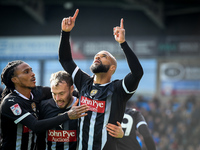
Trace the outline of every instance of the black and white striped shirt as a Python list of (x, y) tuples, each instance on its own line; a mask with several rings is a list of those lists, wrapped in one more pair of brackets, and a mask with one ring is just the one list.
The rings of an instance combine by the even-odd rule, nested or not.
[[(39, 140), (36, 142), (38, 143), (37, 146), (39, 150), (45, 150), (43, 149), (50, 150), (76, 150), (77, 140), (77, 136), (78, 120), (76, 119), (74, 120), (68, 120), (59, 125), (56, 126), (51, 129), (46, 131), (45, 133), (41, 134), (38, 135)], [(62, 109), (57, 106), (53, 98), (52, 99), (44, 100), (40, 103), (40, 114), (39, 112), (40, 119), (45, 119), (54, 117), (66, 112), (67, 111), (69, 111), (73, 104), (74, 104), (76, 100), (75, 96), (72, 103), (68, 108), (64, 108)], [(39, 137), (42, 136), (44, 137)], [(43, 142), (45, 143), (40, 143)]]
[(62, 31), (61, 39), (59, 49), (59, 60), (62, 66), (68, 73), (72, 75), (72, 78), (76, 87), (80, 93), (79, 100), (80, 104), (86, 104), (90, 106), (90, 110), (87, 116), (81, 118), (79, 123), (79, 127), (80, 131), (79, 133), (78, 150), (117, 150), (117, 142), (116, 138), (112, 137), (107, 133), (106, 128), (107, 123), (117, 124), (117, 121), (121, 122), (124, 114), (126, 103), (128, 100), (134, 93), (136, 89), (143, 74), (143, 70), (136, 56), (130, 48), (126, 42), (120, 44), (123, 51), (127, 59), (128, 64), (130, 68), (131, 72), (124, 77), (124, 79), (118, 80), (113, 81), (109, 83), (101, 85), (93, 84), (93, 78), (79, 68), (72, 59), (71, 50), (69, 39), (70, 32), (66, 32)]

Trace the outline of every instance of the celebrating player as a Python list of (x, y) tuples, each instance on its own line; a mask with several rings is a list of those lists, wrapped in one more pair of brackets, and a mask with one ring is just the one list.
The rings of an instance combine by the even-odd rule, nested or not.
[(106, 51), (101, 51), (95, 55), (93, 63), (90, 68), (95, 75), (91, 77), (80, 69), (75, 63), (72, 58), (70, 44), (69, 40), (71, 31), (75, 25), (75, 21), (78, 15), (79, 10), (77, 9), (73, 17), (64, 18), (62, 21), (62, 32), (59, 50), (59, 60), (61, 64), (66, 71), (71, 74), (75, 84), (77, 88), (80, 93), (79, 102), (80, 105), (86, 104), (91, 107), (87, 113), (88, 115), (80, 119), (79, 128), (79, 136), (78, 149), (83, 150), (89, 149), (92, 150), (105, 150), (110, 149), (114, 150), (117, 149), (117, 139), (109, 135), (106, 129), (106, 126), (108, 123), (117, 124), (117, 121), (121, 122), (123, 117), (127, 100), (134, 94), (139, 82), (143, 75), (143, 70), (141, 64), (136, 56), (130, 48), (125, 40), (125, 30), (123, 24), (123, 19), (121, 19), (120, 27), (119, 25), (113, 29), (113, 33), (116, 41), (120, 44), (123, 51), (126, 57), (129, 66), (131, 71), (124, 79), (119, 80), (111, 81), (111, 78), (115, 71), (117, 67), (117, 62), (113, 55)]

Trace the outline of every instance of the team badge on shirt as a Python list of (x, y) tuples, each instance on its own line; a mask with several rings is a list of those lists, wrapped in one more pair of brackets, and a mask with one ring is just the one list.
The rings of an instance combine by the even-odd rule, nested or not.
[(35, 113), (36, 110), (36, 105), (34, 101), (31, 105), (32, 108)]
[(14, 105), (10, 107), (10, 108), (14, 115), (19, 115), (23, 112), (22, 111), (19, 105), (18, 104), (14, 104)]
[(94, 96), (98, 91), (99, 90), (95, 89), (90, 92), (90, 96)]

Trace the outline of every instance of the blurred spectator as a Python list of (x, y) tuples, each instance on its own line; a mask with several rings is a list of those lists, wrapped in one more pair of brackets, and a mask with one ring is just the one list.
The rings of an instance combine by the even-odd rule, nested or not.
[[(178, 97), (173, 97), (168, 101), (163, 102), (162, 100), (155, 97), (147, 101), (142, 95), (135, 101), (135, 105), (130, 105), (137, 108), (142, 114), (147, 122), (150, 131), (156, 145), (157, 150), (200, 150), (200, 122), (199, 118), (200, 110), (200, 103), (195, 96), (190, 96), (185, 99), (178, 100)], [(144, 146), (142, 150), (147, 150)]]

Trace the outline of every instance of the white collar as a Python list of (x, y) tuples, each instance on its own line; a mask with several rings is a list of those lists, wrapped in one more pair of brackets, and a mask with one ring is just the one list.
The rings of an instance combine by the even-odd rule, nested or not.
[[(112, 82), (107, 82), (109, 83), (101, 84), (97, 84), (100, 86), (105, 86), (111, 83)], [(95, 83), (93, 83), (93, 86), (95, 86)]]
[[(19, 92), (15, 89), (14, 91), (21, 97), (27, 100), (29, 100), (29, 99)], [(32, 100), (34, 98), (33, 94), (31, 93)]]

